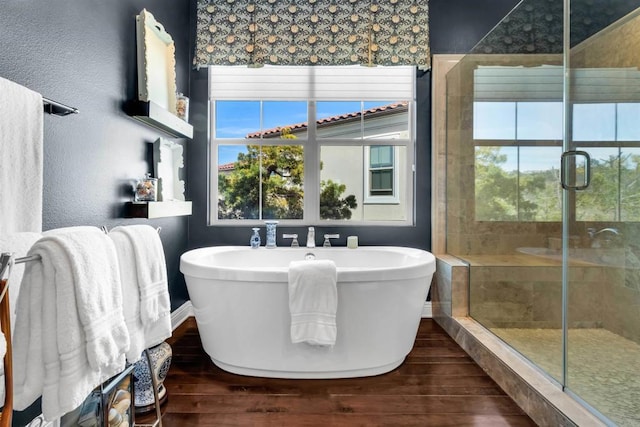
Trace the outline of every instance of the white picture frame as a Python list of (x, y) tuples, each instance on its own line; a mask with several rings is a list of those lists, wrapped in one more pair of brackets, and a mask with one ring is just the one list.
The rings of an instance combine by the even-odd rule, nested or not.
[(183, 146), (167, 139), (159, 138), (154, 143), (154, 148), (153, 153), (155, 174), (158, 179), (158, 201), (185, 201), (185, 182), (180, 179), (180, 169), (184, 167)]
[(165, 30), (163, 25), (159, 23), (151, 13), (144, 9), (136, 17), (137, 62), (138, 74), (138, 97), (140, 101), (155, 103), (173, 114), (177, 114), (175, 55), (175, 45), (173, 39)]

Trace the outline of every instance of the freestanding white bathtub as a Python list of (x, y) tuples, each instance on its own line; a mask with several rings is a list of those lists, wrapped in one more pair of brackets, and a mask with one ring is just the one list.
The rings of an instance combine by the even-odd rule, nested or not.
[[(421, 314), (435, 268), (435, 256), (423, 250), (402, 247), (316, 248), (277, 248), (273, 249), (226, 246), (191, 250), (181, 256), (180, 269), (185, 277), (203, 347), (216, 365), (229, 372), (245, 375), (279, 378), (344, 378), (376, 375), (391, 371), (402, 363), (414, 344)], [(331, 259), (336, 263), (338, 280), (337, 337), (334, 347), (312, 346), (304, 343), (292, 344), (290, 337), (290, 313), (288, 303), (288, 266), (291, 261), (304, 259), (309, 252), (319, 259)]]

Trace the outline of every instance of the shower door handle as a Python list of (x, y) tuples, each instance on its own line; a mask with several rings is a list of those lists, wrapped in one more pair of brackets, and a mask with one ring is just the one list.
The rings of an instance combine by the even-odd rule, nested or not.
[[(575, 150), (576, 151), (567, 151), (562, 154), (561, 159), (561, 185), (566, 190), (584, 190), (589, 186), (591, 177), (591, 161), (590, 156), (587, 152)], [(584, 163), (583, 174), (578, 173), (580, 169), (578, 163), (581, 158), (583, 159)], [(582, 179), (579, 182), (578, 178), (580, 175)], [(570, 177), (572, 181), (568, 182), (568, 177)]]

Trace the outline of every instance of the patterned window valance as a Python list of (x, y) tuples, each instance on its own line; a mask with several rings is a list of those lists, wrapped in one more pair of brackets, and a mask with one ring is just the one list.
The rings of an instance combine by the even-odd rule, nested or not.
[(430, 69), (430, 56), (428, 22), (428, 0), (198, 0), (195, 66), (222, 65), (245, 65), (258, 67), (262, 65), (413, 65), (423, 69)]

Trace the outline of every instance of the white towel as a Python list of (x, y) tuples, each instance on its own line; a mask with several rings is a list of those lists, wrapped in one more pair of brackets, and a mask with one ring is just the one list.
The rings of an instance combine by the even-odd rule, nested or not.
[(337, 333), (336, 319), (337, 303), (337, 275), (335, 263), (330, 260), (309, 260), (307, 261), (292, 261), (289, 266), (288, 278), (289, 282), (289, 305), (291, 316), (291, 337), (292, 343), (299, 343), (304, 342), (314, 345), (334, 345)]
[(15, 409), (24, 410), (41, 394), (43, 414), (47, 420), (52, 420), (76, 408), (96, 386), (125, 368), (125, 353), (130, 345), (122, 310), (122, 298), (116, 252), (112, 242), (101, 230), (82, 228), (45, 236), (33, 245), (29, 254), (41, 256), (41, 261), (27, 263), (18, 302), (14, 346), (14, 367)]
[[(5, 252), (11, 253), (17, 258), (26, 256), (32, 245), (41, 237), (41, 233), (29, 232), (23, 232), (4, 236), (0, 236), (0, 253)], [(9, 281), (8, 297), (9, 295), (10, 319), (12, 335), (15, 328), (15, 310), (20, 289), (21, 282), (24, 271), (24, 264), (16, 264), (12, 266), (8, 279)], [(0, 406), (4, 404), (5, 393), (4, 380), (4, 364), (0, 363)], [(6, 341), (4, 335), (0, 339), (0, 346), (4, 345), (5, 350), (0, 352), (3, 358), (6, 350)]]
[(56, 228), (44, 231), (42, 233), (43, 236), (51, 235), (62, 234), (70, 232), (80, 232), (85, 231), (94, 232), (97, 228), (93, 226), (71, 226), (69, 227)]
[(20, 232), (40, 232), (42, 227), (43, 147), (43, 104), (41, 95), (15, 83), (0, 77), (0, 186), (2, 193), (0, 200), (0, 210), (2, 217), (0, 224), (0, 236)]
[(170, 315), (170, 303), (165, 258), (161, 240), (157, 231), (149, 225), (132, 225), (124, 227), (120, 226), (111, 230), (110, 234), (121, 233), (127, 236), (133, 248), (137, 273), (140, 305), (140, 318), (145, 328), (159, 321), (162, 317)]
[(136, 258), (132, 241), (121, 228), (116, 228), (108, 234), (114, 243), (119, 261), (123, 298), (123, 308), (126, 324), (129, 332), (130, 347), (126, 355), (128, 363), (135, 363), (141, 356), (144, 349), (152, 347), (161, 343), (172, 334), (171, 320), (169, 310), (165, 310), (156, 322), (152, 322), (145, 327), (140, 317), (140, 291), (138, 285), (138, 275)]

